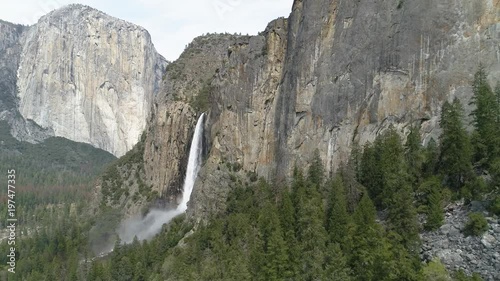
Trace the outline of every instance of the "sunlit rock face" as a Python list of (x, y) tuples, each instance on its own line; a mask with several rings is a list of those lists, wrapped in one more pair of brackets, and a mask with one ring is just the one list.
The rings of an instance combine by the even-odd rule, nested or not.
[(32, 120), (44, 129), (50, 129), (54, 135), (64, 137), (75, 141), (88, 143), (119, 156), (132, 148), (145, 128), (153, 97), (159, 88), (166, 62), (155, 50), (148, 32), (143, 28), (109, 16), (97, 10), (81, 5), (71, 5), (55, 11), (41, 18), (38, 23), (23, 33), (21, 40), (22, 51), (17, 76), (19, 111), (25, 119)]

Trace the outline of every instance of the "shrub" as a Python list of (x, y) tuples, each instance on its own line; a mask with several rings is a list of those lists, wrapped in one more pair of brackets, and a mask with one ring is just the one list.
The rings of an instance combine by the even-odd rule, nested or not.
[(428, 230), (435, 230), (439, 228), (444, 222), (444, 214), (442, 206), (442, 195), (439, 190), (433, 189), (430, 194), (428, 200), (427, 217), (427, 221), (424, 227)]
[(473, 198), (471, 190), (468, 185), (466, 185), (462, 187), (459, 192), (459, 197), (464, 199), (464, 201), (467, 205), (468, 204), (473, 200), (471, 199)]
[(448, 188), (443, 188), (442, 193), (443, 206), (444, 205), (446, 205), (452, 202), (453, 192)]
[(191, 105), (196, 111), (200, 112), (204, 112), (208, 110), (209, 109), (210, 101), (210, 95), (211, 97), (213, 90), (214, 92), (214, 88), (211, 84), (212, 80), (211, 79), (207, 81), (206, 81), (197, 95), (191, 101)]
[(500, 157), (493, 160), (491, 165), (490, 166), (489, 171), (492, 176), (491, 186), (490, 189), (493, 190), (499, 188), (500, 188)]
[(451, 280), (450, 276), (445, 267), (439, 260), (440, 259), (434, 259), (422, 268), (422, 272), (425, 279), (425, 280), (432, 281), (449, 281)]
[(397, 9), (401, 9), (403, 7), (404, 1), (403, 0), (399, 0), (398, 4)]
[(471, 276), (466, 275), (464, 271), (461, 269), (454, 274), (454, 279), (457, 281), (482, 281), (483, 279), (481, 278), (479, 274), (475, 273), (471, 274), (473, 275)]
[(258, 174), (256, 172), (252, 171), (251, 171), (247, 173), (247, 177), (249, 178), (250, 182), (256, 182), (258, 179)]
[(230, 175), (230, 179), (232, 182), (236, 182), (237, 181), (237, 177), (235, 175), (231, 174)]
[(464, 232), (468, 235), (478, 236), (484, 233), (488, 228), (488, 224), (486, 220), (482, 214), (480, 213), (471, 213), (468, 215), (469, 219), (464, 229)]
[(498, 196), (495, 196), (490, 205), (489, 208), (488, 208), (490, 212), (498, 216), (500, 216), (500, 195), (496, 195)]
[(475, 178), (467, 182), (460, 190), (460, 197), (464, 198), (466, 203), (469, 203), (474, 200), (480, 200), (482, 196), (482, 194), (486, 193), (488, 187), (485, 181), (482, 177), (475, 177)]
[(233, 164), (233, 172), (239, 172), (241, 170), (242, 166), (240, 163), (237, 162)]

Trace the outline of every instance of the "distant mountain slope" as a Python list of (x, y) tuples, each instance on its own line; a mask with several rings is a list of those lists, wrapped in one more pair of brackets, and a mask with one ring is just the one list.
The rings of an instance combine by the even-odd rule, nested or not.
[(108, 152), (95, 148), (88, 144), (78, 143), (59, 137), (51, 137), (38, 144), (34, 144), (19, 141), (10, 135), (10, 126), (4, 121), (0, 121), (0, 171), (6, 171), (9, 169), (15, 169), (18, 175), (17, 185), (21, 186), (34, 186), (40, 188), (46, 186), (63, 186), (73, 184), (85, 184), (90, 185), (91, 180), (101, 173), (106, 166), (117, 158)]

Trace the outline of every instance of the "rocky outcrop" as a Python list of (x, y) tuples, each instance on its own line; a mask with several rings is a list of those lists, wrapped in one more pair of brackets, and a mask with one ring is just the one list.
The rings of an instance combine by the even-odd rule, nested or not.
[(495, 217), (487, 217), (488, 225), (488, 229), (482, 236), (466, 236), (463, 232), (467, 219), (468, 212), (480, 212), (488, 216), (480, 202), (473, 202), (472, 206), (466, 206), (462, 204), (455, 204), (449, 207), (446, 213), (445, 224), (438, 230), (434, 232), (427, 232), (422, 234), (422, 258), (429, 261), (434, 258), (438, 258), (446, 265), (448, 269), (454, 271), (462, 269), (469, 275), (475, 272), (480, 274), (487, 281), (500, 280), (500, 220)]
[(199, 176), (192, 196), (191, 207), (188, 211), (200, 219), (208, 214), (212, 214), (224, 209), (227, 192), (231, 185), (229, 174), (233, 172), (224, 169), (227, 165), (232, 166), (236, 165), (242, 167), (240, 173), (243, 178), (245, 172), (254, 172), (269, 179), (274, 175), (276, 160), (275, 152), (276, 140), (274, 132), (276, 105), (276, 94), (280, 87), (287, 46), (287, 19), (281, 18), (270, 23), (264, 32), (257, 36), (246, 38), (242, 38), (228, 49), (225, 66), (218, 71), (213, 85), (215, 89), (212, 99), (212, 106), (207, 120), (208, 128), (209, 156)]
[(147, 129), (147, 137), (145, 143), (145, 153), (144, 158), (146, 178), (156, 191), (164, 198), (174, 202), (182, 190), (182, 186), (187, 162), (189, 147), (198, 115), (207, 108), (201, 108), (202, 103), (197, 101), (200, 94), (206, 96), (210, 91), (209, 86), (217, 69), (221, 67), (226, 56), (228, 47), (235, 42), (237, 36), (225, 34), (213, 34), (198, 37), (188, 46), (179, 59), (168, 66), (160, 91), (154, 101)]
[[(16, 43), (14, 58), (20, 53), (17, 64), (13, 62), (7, 62), (11, 66), (18, 65), (17, 71), (18, 109), (24, 120), (30, 120), (51, 134), (67, 138), (75, 141), (88, 143), (119, 156), (132, 148), (145, 128), (153, 97), (159, 88), (166, 62), (155, 50), (148, 32), (140, 27), (109, 16), (92, 8), (81, 5), (70, 5), (42, 17), (37, 24), (26, 29)], [(20, 131), (18, 138), (30, 138), (37, 140), (37, 136), (29, 136), (33, 130), (14, 127)]]

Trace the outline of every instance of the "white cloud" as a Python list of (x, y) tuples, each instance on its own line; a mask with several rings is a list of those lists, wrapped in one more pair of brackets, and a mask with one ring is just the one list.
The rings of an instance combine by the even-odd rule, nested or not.
[[(105, 12), (110, 15), (141, 25), (151, 33), (153, 41), (158, 51), (168, 59), (173, 60), (177, 58), (188, 43), (195, 37), (204, 33), (212, 32), (223, 32), (249, 34), (255, 34), (264, 29), (269, 21), (281, 16), (288, 16), (293, 0), (160, 0), (125, 0), (119, 1), (81, 0), (80, 3), (91, 6)], [(71, 3), (71, 0), (19, 0), (2, 3), (0, 14), (0, 19), (23, 24), (34, 24), (38, 18), (52, 10)]]

